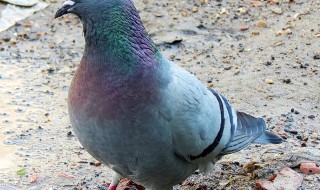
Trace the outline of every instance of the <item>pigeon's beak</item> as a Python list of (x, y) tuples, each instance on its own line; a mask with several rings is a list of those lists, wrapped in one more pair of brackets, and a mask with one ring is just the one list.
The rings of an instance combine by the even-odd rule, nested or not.
[(69, 13), (72, 9), (72, 8), (75, 4), (75, 2), (71, 0), (66, 0), (65, 2), (64, 0), (63, 7), (58, 10), (55, 15), (55, 18), (57, 18)]

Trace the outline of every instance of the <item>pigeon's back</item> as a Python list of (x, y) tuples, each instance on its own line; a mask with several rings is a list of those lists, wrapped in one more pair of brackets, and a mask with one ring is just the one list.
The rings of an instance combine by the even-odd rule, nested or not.
[(164, 99), (167, 109), (170, 110), (171, 118), (169, 125), (173, 132), (173, 138), (176, 154), (182, 156), (186, 161), (196, 163), (210, 162), (218, 155), (228, 142), (230, 138), (232, 125), (236, 122), (236, 117), (231, 118), (231, 115), (235, 113), (232, 108), (228, 110), (222, 96), (210, 90), (200, 81), (193, 75), (175, 64), (168, 61), (170, 65), (170, 73), (173, 79), (164, 91)]

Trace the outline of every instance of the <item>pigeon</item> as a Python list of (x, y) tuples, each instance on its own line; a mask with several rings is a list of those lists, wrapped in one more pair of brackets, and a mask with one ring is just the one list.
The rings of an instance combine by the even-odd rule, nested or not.
[(79, 17), (83, 25), (83, 33), (85, 40), (85, 46), (83, 56), (72, 81), (68, 96), (68, 106), (71, 123), (78, 139), (87, 152), (114, 171), (112, 181), (109, 190), (114, 190), (121, 179), (128, 178), (148, 189), (155, 190), (168, 190), (185, 179), (198, 169), (204, 172), (211, 170), (215, 162), (224, 155), (239, 151), (253, 143), (269, 143), (278, 144), (282, 142), (281, 138), (273, 133), (266, 131), (266, 125), (264, 120), (233, 109), (228, 101), (221, 95), (205, 85), (193, 75), (184, 69), (170, 61), (161, 53), (147, 33), (132, 0), (65, 0), (63, 6), (56, 13), (55, 18), (71, 13)]

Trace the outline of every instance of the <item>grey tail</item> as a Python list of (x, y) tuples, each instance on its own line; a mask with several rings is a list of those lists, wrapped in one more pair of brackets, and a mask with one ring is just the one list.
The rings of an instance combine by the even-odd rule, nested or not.
[(265, 144), (269, 143), (274, 144), (278, 144), (282, 142), (282, 138), (271, 132), (266, 131), (266, 126), (265, 121), (261, 118), (256, 118), (252, 116), (242, 112), (237, 112), (237, 125), (236, 130), (234, 135), (230, 140), (226, 147), (221, 153), (223, 155), (233, 153), (241, 150), (246, 147), (252, 143), (260, 143)]

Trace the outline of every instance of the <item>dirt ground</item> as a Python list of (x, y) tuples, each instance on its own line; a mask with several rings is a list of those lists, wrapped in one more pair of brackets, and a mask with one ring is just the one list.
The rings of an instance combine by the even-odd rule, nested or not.
[[(220, 1), (216, 0), (184, 0), (140, 1), (136, 0), (136, 5), (149, 33), (167, 57), (194, 74), (229, 100), (236, 109), (265, 118), (270, 129), (287, 139), (280, 145), (253, 145), (238, 153), (226, 156), (219, 161), (210, 175), (194, 174), (181, 185), (177, 185), (174, 189), (253, 189), (256, 180), (265, 180), (285, 167), (290, 167), (303, 176), (302, 189), (320, 189), (320, 175), (304, 175), (299, 172), (300, 163), (308, 160), (320, 164), (320, 45), (320, 0), (269, 0), (265, 1), (233, 0)], [(82, 55), (84, 45), (81, 22), (74, 16), (68, 15), (61, 19), (53, 19), (56, 10), (62, 5), (62, 0), (52, 0), (49, 7), (18, 23), (5, 32), (0, 32), (0, 189), (105, 189), (102, 183), (111, 181), (111, 171), (105, 166), (93, 166), (95, 161), (81, 146), (73, 134), (69, 121), (66, 102), (70, 83)], [(243, 170), (243, 166), (253, 161), (257, 162), (260, 167), (251, 176)]]

